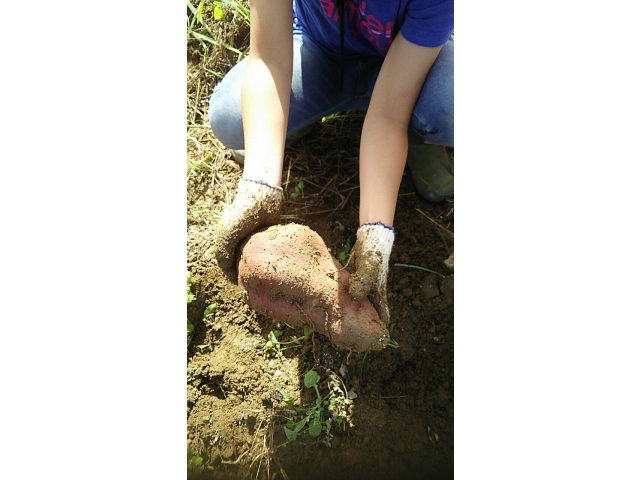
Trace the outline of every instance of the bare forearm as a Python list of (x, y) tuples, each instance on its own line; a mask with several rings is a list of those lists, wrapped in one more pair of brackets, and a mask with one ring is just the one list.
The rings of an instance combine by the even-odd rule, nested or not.
[(274, 65), (269, 65), (260, 59), (250, 59), (247, 68), (243, 84), (242, 97), (242, 110), (245, 141), (245, 158), (244, 175), (248, 178), (264, 180), (272, 185), (280, 185), (289, 108), (291, 79), (291, 70)]
[[(385, 59), (376, 83), (362, 133), (360, 157), (360, 185), (361, 189), (360, 212), (360, 223), (380, 222), (392, 227), (399, 188), (407, 156), (407, 131), (416, 100), (427, 75), (441, 48), (420, 47), (409, 42), (399, 33), (396, 37)], [(396, 72), (404, 72), (399, 77)]]
[(250, 53), (242, 89), (242, 110), (245, 145), (245, 161), (244, 174), (245, 178), (265, 181), (272, 185), (280, 185), (290, 98), (293, 56), (292, 19), (292, 0), (251, 0)]
[(383, 115), (377, 115), (371, 110), (365, 120), (362, 133), (360, 152), (360, 224), (374, 222), (381, 222), (392, 227), (394, 218), (398, 192), (406, 162), (407, 150), (407, 125), (403, 122), (399, 122)]

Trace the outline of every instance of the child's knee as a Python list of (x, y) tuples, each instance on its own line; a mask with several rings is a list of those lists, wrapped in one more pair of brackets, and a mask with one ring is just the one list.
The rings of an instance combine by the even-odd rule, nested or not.
[(443, 47), (429, 73), (415, 106), (411, 120), (411, 127), (425, 139), (432, 143), (454, 147), (454, 98), (453, 41), (449, 40)]
[(209, 102), (209, 119), (212, 130), (215, 136), (229, 149), (238, 150), (244, 148), (244, 135), (242, 123), (241, 98), (242, 82), (248, 58), (246, 58), (231, 69), (223, 79), (218, 83), (214, 89)]
[(209, 121), (214, 134), (228, 149), (244, 149), (244, 138), (240, 108), (234, 106), (229, 100), (224, 91), (214, 90), (209, 102)]
[(432, 112), (427, 116), (420, 117), (414, 113), (411, 124), (412, 128), (423, 138), (431, 143), (439, 145), (454, 146), (454, 119), (453, 104), (449, 107), (445, 105)]

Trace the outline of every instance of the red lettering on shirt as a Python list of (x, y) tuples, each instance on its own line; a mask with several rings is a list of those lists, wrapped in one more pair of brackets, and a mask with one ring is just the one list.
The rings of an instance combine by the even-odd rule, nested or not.
[(320, 0), (321, 5), (327, 17), (331, 19), (333, 11), (335, 4), (330, 0)]
[[(344, 10), (348, 30), (351, 34), (354, 41), (358, 41), (359, 38), (363, 38), (376, 46), (376, 48), (382, 51), (388, 51), (393, 40), (392, 35), (395, 24), (395, 20), (387, 22), (384, 24), (373, 14), (366, 14), (367, 2), (363, 1), (358, 5), (353, 1), (345, 1)], [(326, 17), (335, 22), (339, 22), (339, 13), (334, 0), (320, 0), (321, 7), (325, 13)]]
[(352, 23), (355, 15), (357, 14), (359, 19), (360, 15), (357, 8), (354, 4), (350, 3), (345, 3), (344, 10), (345, 8), (346, 17), (347, 19), (347, 23)]
[(370, 29), (371, 33), (375, 35), (382, 35), (383, 31), (383, 26), (381, 22), (373, 15), (367, 15), (366, 17), (366, 21), (368, 22)]
[(386, 38), (391, 38), (393, 30), (395, 23), (395, 21), (391, 22), (387, 22), (386, 27)]
[(369, 24), (365, 21), (359, 21), (358, 26), (365, 39), (366, 39), (371, 42), (374, 38), (374, 36), (371, 31)]

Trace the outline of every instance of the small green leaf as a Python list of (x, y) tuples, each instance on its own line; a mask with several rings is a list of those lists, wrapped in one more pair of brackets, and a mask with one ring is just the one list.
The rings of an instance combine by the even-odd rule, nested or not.
[(196, 298), (195, 294), (192, 293), (190, 288), (192, 283), (193, 283), (193, 278), (189, 272), (187, 270), (187, 304), (191, 303)]
[[(283, 398), (283, 401), (291, 406), (294, 406), (295, 401), (295, 399), (288, 396), (280, 384), (273, 378), (269, 375), (267, 373), (267, 375), (270, 379), (274, 385), (276, 389), (280, 394)], [(293, 426), (293, 422), (289, 422), (291, 423), (291, 427)]]
[(351, 238), (350, 235), (347, 239), (345, 247), (342, 251), (338, 253), (338, 259), (343, 266), (345, 266), (348, 260), (351, 250)]
[(203, 318), (205, 318), (216, 310), (217, 306), (216, 304), (210, 304), (205, 310), (203, 314)]
[(302, 418), (302, 420), (295, 424), (295, 428), (293, 430), (294, 440), (304, 427), (309, 420), (309, 416)]
[(296, 440), (297, 436), (297, 433), (296, 433), (292, 430), (286, 426), (284, 426), (284, 431), (286, 436), (288, 440)]
[(199, 3), (198, 9), (196, 15), (197, 20), (201, 23), (202, 21), (202, 15), (204, 4), (205, 3), (204, 0), (201, 0), (200, 5)]
[(210, 37), (207, 36), (199, 33), (195, 31), (191, 31), (191, 35), (202, 42), (204, 42), (205, 41), (214, 45), (218, 45), (218, 42), (217, 42)]
[(192, 334), (194, 330), (194, 325), (189, 322), (188, 321), (187, 330), (188, 335)]
[(315, 418), (311, 420), (309, 427), (309, 433), (312, 437), (316, 437), (319, 436), (322, 430), (322, 425), (318, 418)]
[(224, 17), (225, 13), (223, 9), (216, 3), (214, 3), (213, 8), (214, 15), (214, 19), (217, 21), (221, 20)]
[(282, 334), (282, 331), (277, 330), (269, 332), (268, 336), (268, 340), (263, 350), (268, 351), (274, 349), (277, 351), (280, 351), (280, 343), (278, 339)]
[(304, 381), (306, 388), (310, 388), (317, 384), (318, 380), (319, 382), (320, 376), (313, 370), (311, 370), (305, 374)]
[(196, 299), (196, 295), (190, 291), (190, 287), (188, 285), (187, 294), (187, 304), (189, 304)]
[(314, 331), (310, 328), (305, 327), (303, 329), (304, 333), (303, 333), (305, 341), (306, 340), (308, 340), (313, 332)]
[(300, 191), (304, 190), (305, 185), (303, 181), (300, 181), (297, 185), (297, 186)]

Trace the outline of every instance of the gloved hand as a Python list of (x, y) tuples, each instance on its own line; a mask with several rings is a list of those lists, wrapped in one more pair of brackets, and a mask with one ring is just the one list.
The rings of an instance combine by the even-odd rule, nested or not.
[(283, 192), (281, 187), (271, 186), (264, 182), (241, 178), (236, 196), (233, 202), (224, 212), (217, 226), (216, 238), (213, 247), (215, 256), (219, 266), (227, 277), (233, 282), (237, 282), (237, 273), (235, 265), (235, 250), (240, 241), (260, 227), (280, 224), (280, 212), (283, 201)]
[(350, 279), (350, 291), (356, 302), (368, 294), (384, 325), (389, 325), (390, 317), (387, 299), (387, 280), (389, 259), (395, 236), (394, 229), (381, 223), (365, 223), (357, 230), (357, 238), (348, 262), (354, 272)]

